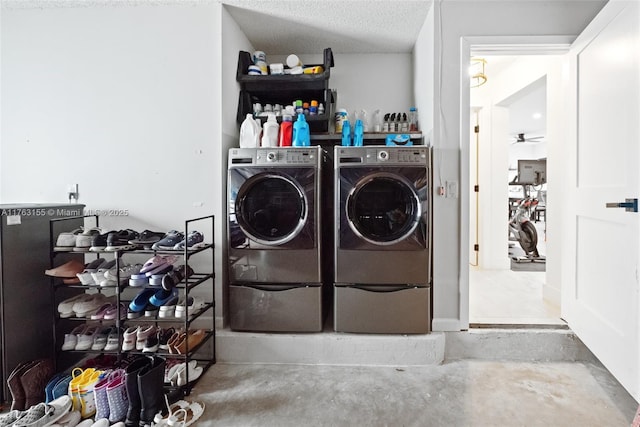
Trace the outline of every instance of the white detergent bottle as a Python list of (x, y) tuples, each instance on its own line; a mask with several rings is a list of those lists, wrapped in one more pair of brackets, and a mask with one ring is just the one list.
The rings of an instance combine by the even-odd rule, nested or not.
[(263, 127), (262, 137), (261, 142), (261, 147), (278, 147), (278, 139), (279, 125), (276, 118), (275, 114), (269, 114), (266, 122)]
[(242, 123), (240, 129), (239, 144), (240, 148), (255, 148), (259, 146), (261, 129), (259, 124), (254, 120), (252, 114), (248, 113), (245, 119)]

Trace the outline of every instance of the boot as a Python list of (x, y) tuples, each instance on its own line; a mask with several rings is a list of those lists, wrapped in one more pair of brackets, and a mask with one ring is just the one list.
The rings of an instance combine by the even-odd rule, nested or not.
[(28, 408), (46, 400), (45, 388), (47, 383), (54, 373), (54, 367), (52, 359), (39, 359), (36, 364), (23, 373), (20, 380), (25, 393), (25, 408)]
[(140, 419), (141, 403), (138, 385), (138, 372), (146, 368), (152, 364), (153, 359), (150, 357), (142, 357), (135, 360), (128, 365), (125, 371), (125, 381), (128, 400), (128, 408), (125, 423), (126, 427), (138, 427)]
[(162, 412), (165, 408), (165, 404), (163, 387), (166, 359), (158, 356), (154, 356), (152, 364), (138, 372), (137, 380), (139, 393), (141, 397), (141, 410), (139, 424), (142, 427), (145, 425), (150, 425), (154, 419), (155, 415)]
[(39, 362), (36, 360), (20, 363), (10, 374), (7, 380), (7, 384), (12, 396), (12, 400), (11, 410), (15, 410), (24, 411), (25, 409), (26, 396), (21, 381), (22, 374)]

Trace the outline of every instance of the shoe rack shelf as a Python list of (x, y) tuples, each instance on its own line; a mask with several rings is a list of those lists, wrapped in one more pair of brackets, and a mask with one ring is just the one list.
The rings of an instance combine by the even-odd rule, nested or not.
[[(174, 250), (129, 249), (110, 251), (101, 251), (79, 252), (71, 250), (66, 251), (54, 250), (56, 235), (54, 231), (62, 226), (65, 221), (83, 219), (93, 223), (99, 228), (99, 217), (95, 215), (50, 219), (50, 264), (53, 269), (59, 256), (77, 255), (82, 256), (87, 254), (94, 255), (98, 258), (111, 254), (115, 258), (116, 285), (101, 286), (63, 283), (59, 278), (51, 277), (54, 324), (54, 353), (58, 359), (64, 354), (85, 354), (89, 353), (115, 356), (119, 362), (125, 357), (136, 355), (148, 355), (153, 354), (185, 362), (188, 366), (190, 361), (195, 361), (202, 370), (200, 377), (216, 362), (215, 332), (215, 293), (213, 292), (211, 301), (205, 301), (200, 308), (192, 312), (189, 307), (189, 294), (196, 288), (210, 281), (213, 290), (214, 271), (203, 273), (198, 271), (186, 276), (173, 287), (178, 289), (179, 299), (184, 296), (185, 305), (184, 316), (159, 317), (158, 312), (153, 316), (145, 316), (129, 319), (126, 313), (118, 313), (115, 319), (92, 319), (85, 317), (60, 317), (57, 310), (59, 297), (55, 297), (62, 289), (66, 292), (76, 289), (76, 294), (91, 291), (99, 293), (114, 293), (117, 308), (122, 303), (128, 306), (131, 300), (123, 299), (123, 293), (128, 289), (134, 289), (139, 292), (149, 288), (161, 290), (163, 287), (150, 285), (131, 287), (128, 283), (128, 279), (120, 278), (120, 268), (123, 264), (123, 258), (132, 255), (181, 255), (186, 268), (194, 256), (210, 254), (212, 269), (215, 261), (215, 247), (211, 243), (194, 249)], [(211, 326), (204, 329), (204, 338), (190, 349), (188, 338), (184, 355), (162, 350), (151, 353), (138, 350), (122, 351), (124, 330), (128, 327), (144, 324), (153, 324), (157, 327), (174, 326), (188, 332), (192, 324), (206, 313), (211, 313)], [(91, 325), (105, 326), (116, 325), (119, 346), (116, 350), (61, 350), (64, 334), (59, 329), (62, 321), (68, 321), (71, 325), (83, 322)], [(185, 369), (185, 385), (175, 386), (165, 382), (166, 391), (177, 391), (187, 396), (200, 378), (189, 380), (189, 369)], [(214, 241), (214, 215), (185, 220), (183, 233), (187, 236), (194, 223), (210, 222), (211, 241)], [(69, 333), (73, 328), (65, 327), (64, 332)]]

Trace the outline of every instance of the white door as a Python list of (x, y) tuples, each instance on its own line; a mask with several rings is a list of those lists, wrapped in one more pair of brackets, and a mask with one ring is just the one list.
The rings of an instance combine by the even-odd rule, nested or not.
[(563, 259), (563, 278), (562, 315), (579, 337), (607, 368), (636, 399), (640, 401), (639, 296), (638, 270), (639, 266), (640, 213), (627, 212), (622, 208), (606, 208), (607, 203), (640, 197), (640, 181), (638, 170), (640, 163), (640, 36), (639, 1), (610, 1), (576, 40), (568, 54), (571, 105), (568, 119), (567, 208), (565, 219), (565, 237), (570, 243)]

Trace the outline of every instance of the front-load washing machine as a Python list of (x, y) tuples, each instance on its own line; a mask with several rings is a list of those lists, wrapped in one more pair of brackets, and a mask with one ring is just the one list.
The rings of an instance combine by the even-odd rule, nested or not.
[(362, 147), (334, 147), (335, 188), (334, 330), (344, 332), (383, 333), (425, 333), (430, 331), (431, 308), (430, 269), (431, 254), (430, 249), (430, 149), (424, 146), (399, 147), (387, 146), (366, 146)]
[(229, 151), (228, 168), (228, 216), (229, 308), (231, 329), (238, 330), (297, 332), (318, 331), (322, 330), (322, 287), (320, 199), (320, 177), (323, 153), (320, 147), (289, 147), (285, 148), (233, 148)]

